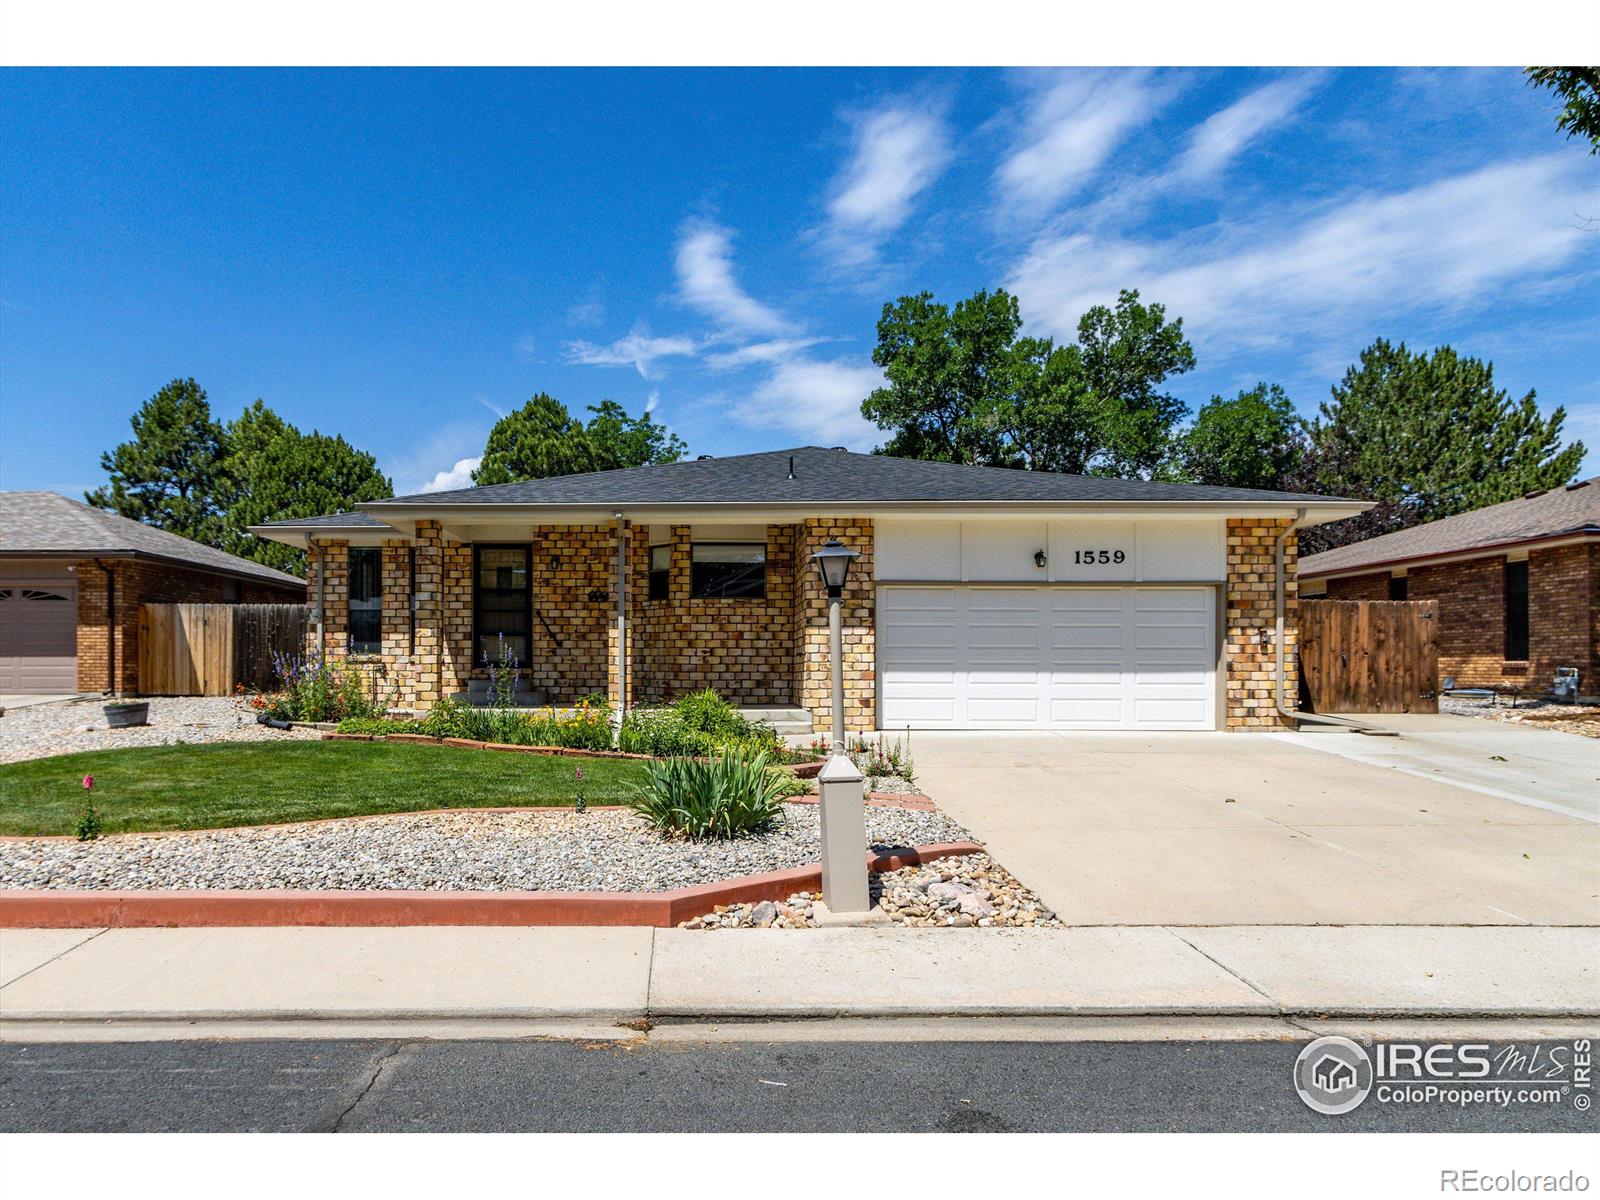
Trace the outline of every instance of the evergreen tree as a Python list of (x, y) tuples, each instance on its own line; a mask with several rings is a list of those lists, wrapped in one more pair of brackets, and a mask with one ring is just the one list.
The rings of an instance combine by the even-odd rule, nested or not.
[(192, 378), (173, 380), (144, 403), (131, 419), (134, 438), (101, 455), (101, 465), (111, 478), (108, 485), (85, 494), (87, 503), (207, 544), (215, 544), (221, 532), (223, 509), (226, 503), (225, 432), (213, 418), (206, 393)]
[(1532, 390), (1516, 401), (1494, 385), (1492, 363), (1459, 355), (1447, 345), (1425, 355), (1380, 339), (1363, 351), (1311, 425), (1311, 448), (1294, 482), (1296, 489), (1375, 501), (1377, 506), (1364, 516), (1307, 530), (1302, 536), (1302, 553), (1311, 553), (1515, 498), (1528, 492), (1561, 486), (1573, 479), (1585, 452), (1582, 443), (1561, 444), (1565, 410), (1557, 406), (1547, 418), (1539, 413)]
[(679, 461), (686, 451), (685, 443), (646, 413), (631, 418), (619, 403), (608, 400), (589, 409), (594, 415), (587, 426), (557, 400), (541, 391), (521, 408), (500, 419), (490, 432), (483, 458), (473, 474), (474, 483), (480, 486)]

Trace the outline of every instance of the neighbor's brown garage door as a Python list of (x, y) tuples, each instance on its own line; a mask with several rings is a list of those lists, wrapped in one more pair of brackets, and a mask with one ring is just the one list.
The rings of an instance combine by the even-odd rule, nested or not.
[(72, 579), (56, 581), (0, 581), (0, 693), (76, 693), (76, 589)]

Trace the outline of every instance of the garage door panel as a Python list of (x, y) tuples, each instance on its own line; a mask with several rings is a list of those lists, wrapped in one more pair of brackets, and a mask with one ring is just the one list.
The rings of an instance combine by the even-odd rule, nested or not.
[(0, 585), (0, 692), (54, 694), (76, 692), (76, 595), (74, 580), (26, 582)]
[(883, 725), (955, 728), (1215, 728), (1214, 594), (1210, 589), (1115, 587), (953, 587), (882, 590), (879, 643)]

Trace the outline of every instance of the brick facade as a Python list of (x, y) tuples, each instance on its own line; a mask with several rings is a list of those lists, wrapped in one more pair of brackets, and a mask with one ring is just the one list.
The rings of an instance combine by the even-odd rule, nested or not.
[[(1327, 581), (1327, 592), (1318, 599), (1348, 601), (1385, 601), (1389, 600), (1390, 571), (1374, 573)], [(1410, 600), (1421, 598), (1407, 595)]]
[(875, 530), (870, 518), (810, 518), (795, 527), (794, 560), (798, 567), (795, 613), (795, 672), (800, 706), (810, 711), (816, 729), (826, 731), (831, 727), (831, 679), (827, 592), (809, 557), (833, 537), (861, 553), (849, 572), (841, 610), (844, 657), (845, 723), (849, 731), (871, 730), (876, 724)]
[[(760, 600), (692, 599), (690, 595), (691, 527), (672, 526), (668, 596), (649, 599), (650, 530), (643, 525), (627, 529), (629, 701), (648, 704), (710, 686), (739, 704), (796, 704), (808, 710), (820, 730), (831, 722), (827, 596), (809, 557), (834, 536), (862, 553), (851, 572), (844, 603), (846, 722), (851, 731), (876, 727), (875, 526), (870, 518), (810, 518), (796, 524), (766, 526), (767, 596)], [(558, 705), (600, 690), (615, 698), (615, 582), (618, 528), (607, 524), (532, 527), (526, 535), (532, 549), (533, 649), (524, 678)], [(425, 709), (485, 673), (472, 659), (472, 547), (447, 538), (437, 522), (418, 522), (414, 614), (404, 597), (388, 595), (410, 580), (410, 546), (398, 541), (384, 545), (383, 653), (361, 663), (386, 675), (395, 706)], [(1272, 519), (1229, 519), (1223, 625), (1226, 692), (1222, 722), (1229, 730), (1286, 728), (1274, 705), (1274, 538), (1289, 522)], [(326, 652), (335, 659), (346, 654), (347, 546), (330, 542), (312, 561), (311, 600), (325, 558), (328, 583)], [(1295, 539), (1286, 545), (1287, 696), (1297, 696)]]
[[(1528, 553), (1529, 623), (1528, 659), (1514, 661), (1505, 659), (1505, 557), (1495, 556), (1411, 567), (1407, 570), (1409, 600), (1436, 600), (1439, 607), (1439, 667), (1441, 680), (1449, 676), (1461, 687), (1522, 687), (1539, 693), (1550, 688), (1557, 667), (1578, 667), (1583, 694), (1600, 693), (1600, 544), (1588, 543), (1533, 550)], [(1328, 599), (1385, 599), (1388, 571), (1328, 580)]]
[[(1286, 519), (1229, 518), (1227, 522), (1227, 569), (1224, 589), (1225, 729), (1246, 730), (1293, 728), (1293, 723), (1276, 711), (1275, 596), (1275, 539), (1291, 522)], [(1296, 580), (1297, 539), (1291, 535), (1285, 547), (1285, 696), (1291, 709), (1298, 694), (1297, 646), (1298, 628), (1298, 600)]]
[[(248, 581), (141, 559), (85, 559), (74, 562), (77, 592), (77, 688), (81, 692), (139, 693), (138, 677), (140, 605), (147, 603), (302, 603), (306, 597), (300, 588)], [(114, 604), (114, 620), (109, 618)]]
[(668, 598), (649, 600), (650, 539), (646, 527), (637, 529), (630, 545), (630, 607), (633, 700), (650, 703), (710, 687), (737, 704), (759, 705), (796, 703), (795, 599), (796, 537), (794, 525), (766, 526), (766, 598), (692, 599), (690, 593), (692, 538), (690, 526), (671, 526)]

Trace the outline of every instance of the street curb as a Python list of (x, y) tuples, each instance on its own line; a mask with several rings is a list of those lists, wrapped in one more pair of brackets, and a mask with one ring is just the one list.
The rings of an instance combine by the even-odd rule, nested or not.
[[(330, 927), (477, 926), (650, 926), (667, 929), (724, 905), (784, 900), (796, 892), (821, 890), (821, 865), (816, 864), (653, 893), (529, 891), (483, 892), (264, 890), (11, 890), (0, 893), (0, 929), (307, 926)], [(985, 852), (977, 842), (935, 843), (867, 857), (868, 871), (883, 872), (942, 858)]]

